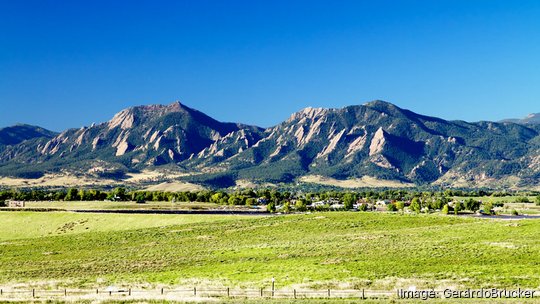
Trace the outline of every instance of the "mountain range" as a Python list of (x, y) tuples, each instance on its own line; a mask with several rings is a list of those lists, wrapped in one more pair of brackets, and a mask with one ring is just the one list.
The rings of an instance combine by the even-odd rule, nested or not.
[(530, 114), (524, 118), (520, 119), (508, 119), (501, 121), (504, 122), (512, 122), (522, 124), (539, 124), (540, 122), (540, 113), (534, 113)]
[(166, 105), (151, 105), (132, 107), (119, 112), (109, 121), (59, 133), (28, 125), (21, 125), (0, 129), (0, 176), (30, 179), (40, 178), (45, 174), (59, 174), (90, 175), (96, 178), (122, 180), (130, 173), (152, 170), (180, 174), (182, 180), (216, 187), (236, 185), (240, 180), (258, 184), (267, 183), (314, 181), (359, 181), (367, 177), (382, 182), (391, 181), (399, 185), (437, 185), (453, 187), (537, 187), (540, 182), (540, 115), (531, 115), (523, 120), (489, 121), (476, 122), (452, 121), (421, 115), (386, 102), (377, 100), (365, 104), (336, 109), (307, 108), (293, 114), (285, 121), (273, 127), (265, 128), (237, 123), (220, 122), (179, 102)]

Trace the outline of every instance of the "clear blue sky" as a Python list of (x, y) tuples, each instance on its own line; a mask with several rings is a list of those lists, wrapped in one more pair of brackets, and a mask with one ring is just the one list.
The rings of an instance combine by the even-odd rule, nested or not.
[(171, 102), (177, 99), (220, 120), (271, 126), (287, 118), (291, 113), (308, 106), (323, 107), (339, 107), (382, 99), (423, 114), (472, 121), (520, 117), (532, 112), (540, 112), (540, 1), (485, 0), (449, 1), (440, 0), (418, 1), (233, 1), (97, 1), (0, 0), (0, 127), (22, 122), (59, 130), (108, 120), (119, 110), (134, 105)]

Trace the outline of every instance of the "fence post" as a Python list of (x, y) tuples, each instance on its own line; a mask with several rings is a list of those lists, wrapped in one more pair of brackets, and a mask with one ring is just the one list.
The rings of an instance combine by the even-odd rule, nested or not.
[(35, 289), (32, 289), (32, 297), (35, 298)]
[(366, 290), (362, 289), (362, 299), (365, 299), (365, 291)]
[(198, 295), (197, 294), (197, 291), (195, 286), (194, 288), (194, 296)]
[(164, 293), (164, 288), (161, 288), (161, 295), (165, 294)]
[(99, 294), (99, 289), (96, 289), (96, 294)]
[(129, 288), (128, 293), (129, 296), (131, 296), (131, 288)]
[(67, 298), (67, 289), (64, 290), (64, 294)]
[(227, 297), (230, 297), (230, 289), (228, 286), (227, 291)]
[(261, 288), (260, 291), (260, 296), (263, 297), (263, 288)]
[(3, 289), (0, 289), (0, 295), (3, 295)]
[(109, 296), (112, 296), (112, 291), (109, 291)]
[(296, 298), (296, 289), (293, 289), (293, 294), (295, 300)]
[(330, 290), (329, 288), (328, 290), (328, 297), (330, 298), (331, 297)]

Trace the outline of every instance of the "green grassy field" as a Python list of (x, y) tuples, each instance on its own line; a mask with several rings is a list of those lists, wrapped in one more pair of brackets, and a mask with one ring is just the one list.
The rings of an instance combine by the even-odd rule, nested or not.
[(236, 206), (220, 205), (212, 203), (190, 202), (147, 202), (143, 204), (139, 204), (130, 201), (124, 202), (91, 201), (29, 201), (24, 203), (26, 208), (51, 208), (67, 210), (91, 210), (102, 209), (106, 210), (121, 209), (148, 209), (157, 210), (161, 209), (174, 210), (193, 210), (216, 209), (230, 208), (243, 209), (249, 209), (244, 206)]
[(52, 282), (64, 286), (106, 286), (110, 284), (132, 284), (205, 286), (268, 287), (273, 276), (278, 287), (313, 288), (358, 288), (381, 289), (406, 288), (412, 285), (422, 288), (507, 287), (536, 288), (540, 287), (540, 226), (537, 220), (508, 221), (491, 219), (479, 219), (437, 215), (407, 215), (380, 213), (336, 212), (274, 216), (150, 215), (0, 212), (0, 284)]
[[(167, 214), (163, 215), (153, 214), (109, 214), (87, 213), (53, 212), (29, 212), (20, 211), (16, 212), (0, 212), (0, 241), (5, 241), (21, 239), (34, 239), (39, 241), (44, 240), (43, 237), (51, 237), (78, 234), (83, 233), (88, 234), (103, 233), (157, 227), (167, 227), (175, 225), (188, 225), (194, 223), (206, 223), (209, 225), (214, 222), (227, 221), (232, 221), (243, 218), (247, 216), (214, 215), (177, 215)], [(2, 247), (8, 247), (9, 242), (2, 245)]]

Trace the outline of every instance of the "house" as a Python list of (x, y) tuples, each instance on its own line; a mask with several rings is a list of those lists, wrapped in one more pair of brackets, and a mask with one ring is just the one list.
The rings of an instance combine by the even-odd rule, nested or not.
[(25, 207), (25, 202), (23, 201), (8, 200), (10, 201), (6, 201), (8, 207), (13, 208), (21, 208)]
[(380, 200), (376, 202), (376, 205), (379, 206), (385, 206), (391, 203), (391, 201), (389, 200)]
[(321, 207), (327, 205), (327, 201), (316, 201), (318, 202), (314, 202), (309, 206), (312, 207)]
[(342, 209), (344, 208), (344, 204), (340, 203), (335, 203), (331, 205), (330, 208), (335, 209)]

